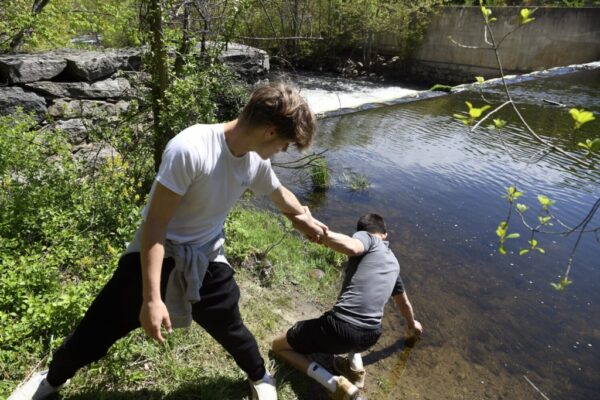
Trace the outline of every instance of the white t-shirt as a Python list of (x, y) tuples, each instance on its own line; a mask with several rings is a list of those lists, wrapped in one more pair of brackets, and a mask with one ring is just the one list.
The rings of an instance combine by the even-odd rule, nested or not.
[[(228, 211), (248, 188), (258, 195), (270, 194), (280, 186), (280, 182), (273, 171), (269, 160), (263, 160), (256, 152), (249, 152), (240, 157), (235, 157), (231, 152), (226, 142), (223, 124), (203, 125), (197, 124), (184, 130), (176, 136), (167, 144), (158, 173), (150, 194), (151, 200), (157, 182), (183, 197), (168, 227), (166, 238), (176, 243), (191, 243), (202, 245), (207, 243), (221, 233)], [(146, 219), (149, 207), (149, 202), (142, 211), (143, 218)]]

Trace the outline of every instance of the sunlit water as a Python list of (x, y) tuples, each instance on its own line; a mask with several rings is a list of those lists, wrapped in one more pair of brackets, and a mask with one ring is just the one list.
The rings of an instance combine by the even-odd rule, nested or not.
[[(549, 286), (563, 275), (576, 236), (538, 236), (539, 244), (547, 253), (519, 256), (519, 250), (527, 246), (526, 231), (514, 217), (510, 232), (519, 232), (524, 237), (507, 243), (508, 256), (499, 255), (495, 229), (507, 215), (508, 204), (503, 197), (506, 187), (515, 183), (525, 194), (520, 200), (531, 208), (525, 213), (533, 224), (539, 207), (536, 196), (543, 193), (555, 201), (554, 211), (566, 225), (574, 225), (583, 218), (600, 195), (599, 175), (554, 153), (532, 163), (542, 155), (540, 146), (525, 133), (507, 107), (499, 115), (510, 123), (503, 132), (484, 128), (471, 132), (451, 115), (466, 109), (465, 100), (482, 106), (478, 92), (468, 92), (320, 120), (321, 133), (314, 150), (329, 149), (325, 154), (332, 174), (331, 187), (322, 194), (311, 193), (309, 179), (300, 171), (279, 170), (281, 180), (312, 205), (313, 213), (335, 230), (352, 234), (357, 217), (366, 212), (378, 212), (386, 217), (392, 245), (401, 263), (402, 273), (418, 318), (426, 330), (422, 340), (413, 350), (403, 346), (400, 314), (390, 306), (387, 310), (384, 337), (365, 359), (369, 373), (367, 380), (369, 398), (410, 399), (542, 399), (531, 382), (551, 399), (600, 399), (600, 244), (593, 234), (584, 235), (576, 254), (571, 277), (574, 283), (562, 294)], [(600, 69), (556, 78), (548, 78), (511, 86), (511, 90), (528, 123), (540, 134), (575, 152), (575, 142), (600, 135)], [(575, 131), (568, 111), (569, 106), (595, 111), (598, 119)], [(371, 186), (364, 192), (350, 192), (345, 178), (355, 173), (366, 176)], [(485, 97), (497, 105), (504, 101), (500, 88), (486, 89)], [(587, 228), (599, 227), (600, 216), (596, 216)], [(549, 105), (544, 99), (564, 104), (566, 108)]]

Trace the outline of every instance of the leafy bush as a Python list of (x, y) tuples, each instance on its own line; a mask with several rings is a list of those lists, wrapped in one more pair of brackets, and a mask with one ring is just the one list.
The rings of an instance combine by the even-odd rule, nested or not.
[(226, 66), (210, 62), (206, 60), (197, 61), (190, 58), (179, 77), (173, 77), (171, 84), (166, 93), (166, 102), (168, 106), (163, 114), (161, 123), (166, 125), (174, 132), (178, 132), (195, 123), (214, 123), (221, 121), (235, 119), (247, 100), (247, 90), (240, 84), (239, 77)]
[(59, 131), (41, 131), (36, 128), (33, 116), (18, 113), (13, 116), (0, 117), (0, 369), (3, 380), (22, 374), (27, 366), (43, 357), (53, 345), (53, 339), (60, 339), (71, 330), (82, 315), (95, 295), (112, 273), (121, 250), (139, 223), (141, 196), (141, 183), (152, 172), (150, 168), (136, 170), (120, 157), (106, 160), (93, 174), (72, 157), (66, 135)]

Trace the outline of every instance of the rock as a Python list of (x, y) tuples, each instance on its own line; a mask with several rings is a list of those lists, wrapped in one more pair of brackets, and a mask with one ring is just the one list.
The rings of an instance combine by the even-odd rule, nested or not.
[(0, 55), (0, 81), (8, 84), (33, 82), (41, 80), (48, 80), (53, 78), (60, 74), (67, 66), (67, 62), (62, 54), (56, 52), (51, 53), (33, 54)]
[(25, 112), (34, 112), (37, 120), (42, 121), (45, 117), (47, 111), (45, 99), (32, 92), (28, 92), (19, 87), (0, 87), (0, 115), (9, 115), (15, 113), (18, 107), (22, 107)]
[(114, 103), (96, 100), (80, 100), (56, 99), (48, 109), (48, 114), (56, 118), (98, 117), (118, 115), (128, 109), (129, 103), (125, 101), (121, 101)]
[(25, 85), (28, 88), (48, 97), (64, 97), (76, 99), (97, 99), (120, 98), (132, 98), (134, 94), (128, 80), (124, 78), (116, 78), (95, 82), (91, 84), (84, 82), (53, 82), (45, 81), (29, 83)]
[(65, 72), (67, 76), (76, 80), (84, 80), (89, 82), (110, 76), (118, 70), (135, 71), (140, 69), (142, 49), (119, 49), (110, 51), (84, 51), (68, 53), (65, 57), (67, 64)]
[(314, 269), (309, 272), (309, 276), (314, 279), (318, 281), (322, 280), (325, 274), (324, 273), (321, 269)]
[(218, 58), (221, 62), (226, 64), (241, 76), (248, 82), (254, 82), (267, 74), (270, 69), (270, 60), (267, 52), (257, 48), (235, 43), (229, 43), (226, 50), (224, 50)]
[(117, 157), (119, 154), (117, 150), (108, 144), (96, 143), (87, 143), (73, 146), (72, 150), (73, 156), (79, 161), (87, 165), (93, 165), (98, 166), (107, 160)]
[(70, 78), (74, 78), (74, 80), (84, 80), (89, 82), (104, 78), (114, 73), (117, 69), (119, 64), (115, 58), (109, 53), (90, 51), (81, 53), (66, 56), (67, 65), (66, 72)]
[(87, 132), (92, 125), (92, 120), (85, 120), (78, 118), (74, 118), (67, 120), (60, 120), (56, 122), (50, 124), (44, 127), (43, 131), (57, 130), (61, 130), (67, 133), (71, 144), (78, 145), (83, 144), (87, 139)]

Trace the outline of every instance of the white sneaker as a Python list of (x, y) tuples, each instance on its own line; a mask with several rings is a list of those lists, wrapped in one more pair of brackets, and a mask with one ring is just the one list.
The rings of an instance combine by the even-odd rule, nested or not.
[(252, 394), (252, 400), (277, 400), (277, 395), (275, 382), (275, 378), (267, 372), (261, 380), (257, 381), (250, 381), (250, 383)]
[(48, 371), (41, 371), (33, 374), (28, 380), (17, 387), (7, 400), (40, 400), (45, 398), (61, 389), (65, 384), (56, 387), (49, 384), (46, 378)]

